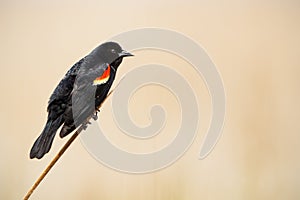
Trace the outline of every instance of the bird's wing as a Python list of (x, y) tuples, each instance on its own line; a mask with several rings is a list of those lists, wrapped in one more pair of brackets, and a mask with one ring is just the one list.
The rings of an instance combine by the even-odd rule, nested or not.
[[(94, 80), (102, 76), (104, 72), (105, 72), (109, 65), (106, 63), (102, 63), (104, 64), (98, 64), (92, 67), (88, 67), (82, 66), (78, 72), (71, 95), (72, 99), (71, 98), (72, 106), (72, 112), (73, 118), (75, 125), (79, 125), (91, 115), (92, 115), (95, 109), (95, 95), (97, 87), (98, 86), (94, 85)], [(65, 114), (70, 115), (70, 112)]]
[(48, 102), (48, 107), (47, 109), (49, 113), (49, 110), (55, 105), (59, 105), (63, 106), (68, 102), (71, 92), (72, 92), (74, 83), (79, 70), (85, 60), (85, 58), (83, 58), (80, 60), (72, 66), (70, 70), (66, 73), (64, 77), (57, 86), (51, 96)]

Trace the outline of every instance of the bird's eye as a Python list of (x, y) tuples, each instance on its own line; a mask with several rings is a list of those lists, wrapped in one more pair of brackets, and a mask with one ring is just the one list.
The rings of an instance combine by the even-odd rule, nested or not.
[(113, 53), (116, 53), (116, 50), (115, 49), (111, 49), (112, 54)]

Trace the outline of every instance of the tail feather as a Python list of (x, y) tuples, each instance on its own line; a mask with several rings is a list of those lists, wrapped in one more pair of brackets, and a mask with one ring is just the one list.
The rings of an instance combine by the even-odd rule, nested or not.
[(52, 120), (48, 120), (46, 124), (44, 129), (41, 134), (36, 140), (33, 145), (30, 152), (30, 157), (31, 159), (35, 158), (40, 159), (47, 153), (48, 153), (52, 145), (57, 129), (62, 125), (63, 121), (63, 117), (61, 115), (59, 118), (53, 121)]

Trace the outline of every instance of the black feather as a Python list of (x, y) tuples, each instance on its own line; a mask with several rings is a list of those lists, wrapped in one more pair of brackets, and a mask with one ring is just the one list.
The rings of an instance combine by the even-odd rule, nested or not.
[[(88, 55), (83, 58), (71, 67), (71, 68), (60, 82), (50, 97), (47, 108), (48, 114), (47, 122), (40, 136), (36, 140), (30, 152), (30, 158), (42, 158), (50, 149), (57, 131), (63, 124), (63, 126), (60, 132), (60, 137), (64, 137), (73, 131), (85, 121), (88, 117), (92, 115), (96, 108), (104, 101), (115, 78), (115, 74), (118, 67), (121, 63), (123, 57), (132, 55), (128, 53), (123, 55), (120, 53), (124, 52), (118, 44), (113, 42), (108, 42), (99, 46)], [(112, 68), (108, 81), (106, 83), (99, 85), (93, 85), (93, 82), (98, 76), (99, 78), (110, 65)]]

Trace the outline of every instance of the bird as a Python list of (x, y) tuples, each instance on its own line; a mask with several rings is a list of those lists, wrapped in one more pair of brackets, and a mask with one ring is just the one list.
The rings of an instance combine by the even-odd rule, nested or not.
[(62, 138), (68, 135), (87, 120), (91, 115), (96, 120), (96, 116), (94, 113), (99, 111), (98, 108), (107, 96), (110, 89), (115, 78), (117, 70), (124, 57), (133, 56), (130, 52), (123, 50), (119, 44), (115, 42), (105, 42), (94, 49), (87, 55), (81, 59), (70, 68), (54, 90), (49, 99), (47, 109), (48, 115), (46, 123), (41, 133), (34, 143), (30, 151), (30, 159), (36, 158), (41, 159), (50, 149), (57, 131), (61, 127), (59, 135)]

